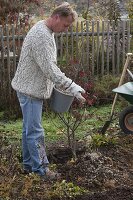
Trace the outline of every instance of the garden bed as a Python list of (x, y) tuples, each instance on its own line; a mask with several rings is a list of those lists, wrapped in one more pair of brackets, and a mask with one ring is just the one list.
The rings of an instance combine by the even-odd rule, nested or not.
[(61, 179), (56, 182), (46, 182), (42, 180), (37, 176), (33, 174), (27, 175), (22, 174), (21, 165), (20, 144), (18, 143), (10, 145), (4, 133), (1, 133), (1, 156), (2, 160), (1, 167), (1, 199), (13, 199), (11, 200), (25, 199), (32, 200), (30, 199), (55, 200), (67, 199), (94, 200), (113, 200), (111, 199), (120, 200), (133, 200), (133, 135), (124, 135), (120, 134), (117, 138), (117, 143), (103, 146), (96, 148), (88, 148), (87, 144), (83, 140), (78, 144), (77, 159), (76, 161), (73, 160), (71, 152), (69, 148), (61, 143), (56, 144), (48, 146), (48, 156), (53, 170), (56, 169), (61, 175)]

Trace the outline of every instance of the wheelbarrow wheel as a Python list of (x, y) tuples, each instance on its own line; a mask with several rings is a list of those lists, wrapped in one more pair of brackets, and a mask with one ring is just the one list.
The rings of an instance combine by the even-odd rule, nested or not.
[(120, 127), (125, 134), (133, 134), (133, 106), (130, 106), (126, 108), (120, 113), (119, 119), (119, 123)]

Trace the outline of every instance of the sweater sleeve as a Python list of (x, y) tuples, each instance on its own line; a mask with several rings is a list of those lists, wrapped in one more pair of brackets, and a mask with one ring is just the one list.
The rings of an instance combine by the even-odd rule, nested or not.
[(72, 81), (70, 78), (66, 77), (64, 73), (60, 70), (56, 63), (56, 54), (54, 44), (52, 40), (48, 40), (48, 38), (47, 38), (43, 36), (36, 38), (33, 44), (32, 45), (32, 52), (33, 58), (37, 64), (41, 69), (44, 75), (45, 76), (53, 82), (57, 87), (58, 87), (68, 88)]

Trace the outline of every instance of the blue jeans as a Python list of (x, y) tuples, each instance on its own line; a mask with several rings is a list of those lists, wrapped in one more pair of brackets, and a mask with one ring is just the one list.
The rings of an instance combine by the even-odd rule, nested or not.
[(46, 155), (44, 139), (44, 131), (42, 125), (41, 126), (42, 112), (43, 100), (38, 99), (30, 97), (30, 96), (23, 95), (22, 93), (17, 92), (17, 94), (21, 108), (23, 117), (23, 122), (22, 141), (22, 147), (23, 165), (24, 169), (29, 170), (36, 173), (40, 175), (44, 175), (45, 173), (46, 168), (48, 164), (49, 163)]

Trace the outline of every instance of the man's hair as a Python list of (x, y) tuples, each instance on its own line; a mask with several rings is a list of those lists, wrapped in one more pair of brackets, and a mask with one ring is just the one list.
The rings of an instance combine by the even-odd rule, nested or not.
[(77, 15), (76, 11), (73, 10), (73, 9), (68, 2), (65, 2), (63, 3), (54, 9), (54, 11), (53, 11), (51, 16), (57, 15), (57, 14), (62, 17), (66, 17), (71, 15), (74, 21), (77, 17)]

